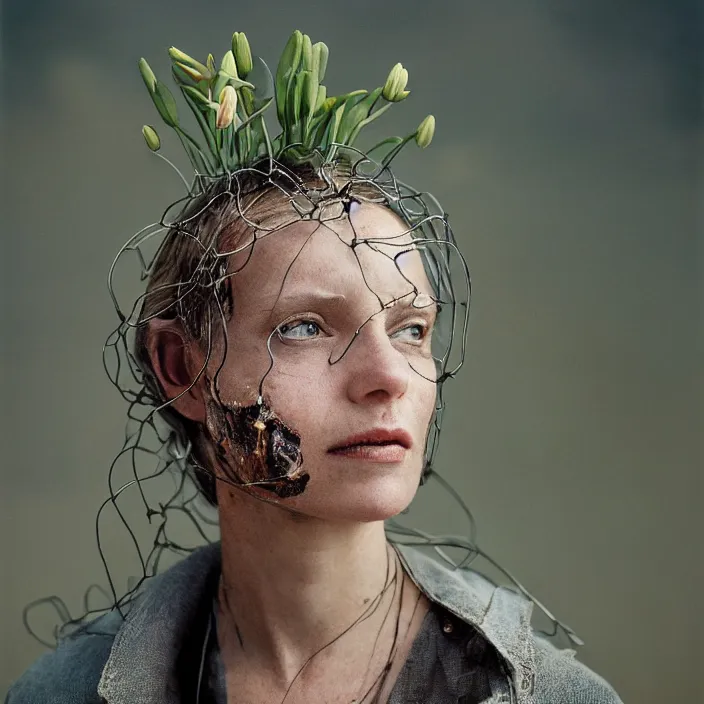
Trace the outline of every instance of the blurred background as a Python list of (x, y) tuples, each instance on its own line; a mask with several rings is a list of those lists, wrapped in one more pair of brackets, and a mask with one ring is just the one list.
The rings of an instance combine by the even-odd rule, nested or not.
[[(436, 137), (425, 152), (410, 144), (395, 163), (398, 178), (434, 194), (444, 206), (472, 272), (473, 289), (466, 366), (446, 388), (448, 407), (437, 468), (468, 502), (479, 524), (479, 544), (587, 642), (578, 657), (612, 683), (625, 702), (696, 701), (702, 657), (701, 541), (702, 399), (702, 223), (701, 156), (702, 27), (698, 4), (687, 0), (381, 1), (283, 2), (47, 0), (5, 0), (2, 5), (2, 209), (4, 422), (0, 694), (44, 650), (22, 627), (22, 608), (34, 599), (57, 593), (77, 615), (88, 584), (106, 583), (95, 540), (95, 513), (107, 494), (107, 468), (124, 440), (125, 405), (104, 375), (101, 345), (117, 323), (106, 288), (106, 274), (119, 246), (183, 193), (178, 178), (143, 144), (142, 124), (156, 125), (165, 143), (162, 152), (185, 163), (156, 114), (136, 67), (141, 55), (167, 83), (171, 44), (196, 57), (227, 52), (232, 31), (246, 31), (253, 50), (274, 69), (289, 34), (296, 28), (329, 45), (328, 95), (381, 85), (397, 60), (409, 70), (410, 98), (362, 132), (361, 147), (389, 135), (410, 133), (429, 112), (437, 117)], [(422, 488), (406, 521), (436, 533), (467, 533), (466, 519), (436, 484)], [(135, 569), (126, 534), (108, 522), (105, 528), (120, 591)]]

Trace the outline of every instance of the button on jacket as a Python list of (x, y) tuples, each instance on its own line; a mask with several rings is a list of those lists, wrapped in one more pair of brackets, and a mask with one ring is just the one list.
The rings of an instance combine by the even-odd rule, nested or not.
[[(432, 603), (391, 693), (389, 704), (620, 704), (620, 698), (605, 680), (574, 658), (574, 650), (561, 650), (531, 628), (532, 603), (513, 588), (495, 585), (471, 569), (454, 570), (411, 547), (395, 546), (408, 575)], [(39, 658), (10, 689), (5, 704), (209, 704), (225, 704), (224, 673), (217, 646), (207, 635), (220, 572), (220, 544), (204, 546), (165, 572), (145, 582), (141, 592), (122, 613), (111, 611), (60, 640), (57, 649)]]

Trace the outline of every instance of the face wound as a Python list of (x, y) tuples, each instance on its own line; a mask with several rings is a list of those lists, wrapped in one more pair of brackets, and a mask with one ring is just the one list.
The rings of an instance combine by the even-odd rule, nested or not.
[(300, 450), (300, 438), (291, 430), (285, 426), (265, 404), (236, 408), (210, 401), (208, 405), (208, 430), (217, 449), (216, 461), (231, 483), (249, 486), (259, 486), (272, 492), (282, 499), (303, 493), (310, 476), (302, 470), (302, 458)]

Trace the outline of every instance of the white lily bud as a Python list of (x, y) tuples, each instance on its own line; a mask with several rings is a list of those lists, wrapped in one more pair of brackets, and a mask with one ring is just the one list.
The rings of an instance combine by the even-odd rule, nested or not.
[(235, 117), (237, 102), (237, 96), (236, 91), (232, 86), (228, 85), (221, 91), (219, 99), (219, 106), (217, 114), (216, 123), (217, 129), (225, 129), (231, 125)]
[(156, 79), (155, 75), (149, 65), (147, 61), (143, 58), (141, 58), (138, 63), (139, 69), (143, 79), (149, 91), (153, 94), (156, 88)]
[(435, 119), (433, 115), (428, 115), (419, 126), (415, 134), (415, 138), (417, 145), (421, 148), (426, 148), (431, 143), (435, 129)]
[(148, 125), (144, 125), (142, 129), (142, 133), (149, 149), (155, 152), (159, 150), (161, 145), (159, 136), (158, 135), (154, 128)]
[(236, 32), (233, 34), (232, 49), (236, 62), (240, 78), (245, 78), (252, 71), (253, 65), (250, 46), (245, 34), (242, 32)]
[(232, 51), (228, 51), (224, 56), (221, 63), (221, 70), (228, 74), (230, 76), (237, 78), (238, 76), (236, 64), (235, 57)]
[(401, 63), (397, 63), (391, 70), (388, 76), (382, 91), (382, 97), (389, 102), (398, 102), (406, 97), (408, 93), (405, 89), (408, 79), (408, 71), (403, 67)]

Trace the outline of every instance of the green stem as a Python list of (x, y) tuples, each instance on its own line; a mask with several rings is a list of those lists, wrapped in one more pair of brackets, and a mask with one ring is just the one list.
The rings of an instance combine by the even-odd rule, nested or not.
[(358, 123), (351, 133), (346, 143), (351, 146), (362, 128), (370, 123), (379, 117), (391, 107), (391, 103), (389, 103), (382, 107), (377, 111)]
[(203, 155), (198, 147), (194, 148), (183, 138), (188, 137), (180, 128), (174, 128), (181, 143), (196, 171), (202, 171), (212, 175), (210, 171), (209, 166), (204, 160)]
[(415, 137), (415, 132), (414, 132), (407, 136), (395, 147), (385, 156), (381, 163), (382, 168), (385, 168), (392, 161), (405, 145), (409, 141)]
[(270, 158), (273, 158), (273, 149), (269, 134), (266, 125), (263, 113), (260, 117), (261, 124), (267, 150), (267, 153)]
[[(212, 154), (216, 152), (216, 142), (207, 120), (202, 111), (198, 107), (193, 99), (182, 89), (182, 93), (188, 104), (194, 114), (208, 145), (210, 153)], [(211, 168), (215, 168), (211, 162)]]
[(393, 142), (397, 145), (403, 139), (395, 136), (394, 137), (390, 137), (383, 140), (372, 147), (366, 152), (368, 157), (372, 152), (386, 144)]

